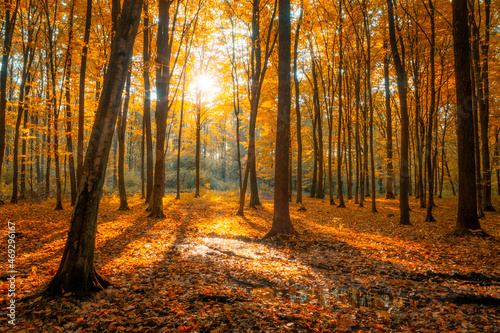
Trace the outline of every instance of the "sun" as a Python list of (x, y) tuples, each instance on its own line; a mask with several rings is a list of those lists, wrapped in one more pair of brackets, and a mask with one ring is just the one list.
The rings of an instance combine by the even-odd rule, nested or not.
[(201, 74), (196, 78), (196, 82), (198, 89), (205, 93), (215, 90), (215, 82), (214, 78), (210, 75), (206, 74)]

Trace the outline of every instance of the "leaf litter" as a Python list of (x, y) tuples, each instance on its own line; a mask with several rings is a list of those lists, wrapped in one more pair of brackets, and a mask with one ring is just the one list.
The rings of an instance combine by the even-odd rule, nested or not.
[[(16, 221), (18, 235), (16, 264), (20, 273), (17, 278), (17, 323), (12, 331), (61, 332), (238, 332), (261, 331), (299, 332), (500, 332), (500, 217), (493, 211), (480, 223), (493, 238), (457, 238), (449, 234), (453, 228), (456, 205), (453, 198), (438, 199), (435, 211), (436, 223), (424, 223), (425, 211), (412, 202), (412, 226), (399, 226), (397, 217), (398, 201), (377, 199), (379, 214), (348, 202), (346, 210), (330, 206), (326, 200), (305, 199), (306, 211), (291, 203), (291, 217), (298, 234), (261, 241), (272, 224), (272, 202), (266, 199), (258, 210), (248, 209), (244, 218), (235, 216), (237, 199), (235, 195), (207, 191), (202, 198), (196, 199), (184, 193), (179, 201), (168, 195), (164, 202), (166, 220), (150, 220), (140, 197), (130, 197), (130, 211), (117, 211), (118, 199), (112, 196), (103, 198), (99, 214), (95, 261), (96, 269), (114, 285), (86, 299), (75, 299), (70, 295), (54, 299), (41, 297), (25, 302), (18, 300), (41, 289), (56, 272), (62, 254), (72, 209), (54, 212), (49, 204), (25, 203), (0, 206), (1, 222)], [(0, 303), (5, 304), (8, 290), (4, 276), (0, 297)], [(1, 331), (12, 330), (7, 324), (6, 312), (1, 312)]]

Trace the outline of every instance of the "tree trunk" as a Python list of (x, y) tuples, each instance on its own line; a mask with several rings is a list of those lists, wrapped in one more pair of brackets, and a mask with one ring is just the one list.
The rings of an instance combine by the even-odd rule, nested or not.
[[(337, 196), (339, 200), (338, 208), (346, 208), (343, 196), (342, 175), (342, 151), (341, 147), (342, 131), (343, 106), (342, 101), (342, 96), (343, 62), (343, 31), (342, 22), (343, 24), (342, 15), (342, 3), (343, 2), (339, 1), (339, 15), (340, 19), (339, 32), (339, 66), (338, 89), (339, 93), (338, 97), (339, 109), (338, 119), (337, 148)], [(329, 156), (331, 156), (332, 150), (329, 151)]]
[(148, 205), (150, 202), (153, 189), (154, 174), (153, 144), (152, 138), (151, 117), (151, 101), (150, 94), (151, 96), (150, 79), (150, 49), (149, 42), (150, 38), (149, 29), (149, 15), (148, 0), (144, 0), (144, 22), (143, 45), (143, 77), (145, 93), (143, 110), (144, 114), (143, 119), (145, 131), (146, 151), (146, 194), (145, 201)]
[(373, 112), (374, 114), (372, 99), (371, 72), (371, 41), (370, 24), (367, 11), (366, 4), (366, 0), (363, 3), (363, 8), (365, 28), (367, 47), (367, 56), (366, 60), (367, 74), (368, 101), (370, 113), (370, 135), (370, 154), (371, 176), (371, 194), (372, 212), (377, 212), (376, 205), (376, 194), (375, 171), (373, 134), (374, 125), (373, 124)]
[(435, 35), (434, 12), (434, 8), (432, 0), (429, 0), (429, 11), (431, 23), (430, 58), (430, 66), (431, 76), (430, 80), (431, 88), (431, 94), (430, 107), (428, 119), (428, 127), (426, 139), (426, 158), (428, 177), (428, 198), (426, 222), (436, 222), (432, 214), (432, 210), (434, 205), (434, 171), (432, 163), (432, 133), (434, 128), (433, 124), (436, 107), (435, 69)]
[(290, 16), (290, 0), (279, 0), (279, 35), (278, 94), (278, 112), (276, 137), (275, 174), (274, 208), (273, 223), (270, 232), (265, 236), (267, 237), (279, 234), (291, 234), (295, 231), (290, 220), (289, 209), (289, 204), (287, 196), (288, 192), (288, 156), (290, 140), (290, 111), (291, 107), (290, 80), (290, 64), (291, 58), (290, 51), (291, 47)]
[(297, 164), (296, 187), (297, 194), (296, 195), (296, 204), (302, 204), (302, 149), (303, 151), (302, 142), (302, 126), (301, 122), (300, 101), (300, 83), (298, 77), (298, 48), (300, 31), (303, 15), (303, 4), (301, 4), (300, 13), (295, 34), (294, 43), (294, 54), (293, 63), (294, 77), (295, 99), (296, 124), (297, 138)]
[(390, 88), (389, 77), (389, 52), (388, 47), (386, 42), (384, 42), (384, 48), (387, 53), (384, 59), (384, 73), (385, 95), (386, 117), (386, 130), (387, 134), (386, 151), (387, 160), (386, 161), (387, 174), (386, 181), (386, 199), (396, 199), (393, 190), (393, 177), (394, 179), (393, 170), (393, 157), (392, 134), (392, 117)]
[(118, 138), (118, 185), (119, 192), (120, 202), (119, 210), (129, 210), (127, 199), (125, 183), (124, 161), (125, 155), (125, 140), (127, 123), (127, 119), (130, 97), (131, 71), (133, 70), (129, 68), (126, 80), (126, 90), (125, 97), (122, 109), (118, 116), (118, 128), (117, 132)]
[(66, 57), (66, 62), (65, 66), (66, 70), (65, 77), (65, 95), (66, 125), (66, 149), (68, 153), (69, 173), (70, 178), (71, 200), (71, 206), (75, 205), (77, 193), (77, 181), (76, 177), (73, 150), (72, 125), (71, 98), (70, 81), (72, 70), (73, 35), (73, 23), (74, 1), (71, 2), (69, 29), (68, 34), (68, 47)]
[(115, 37), (112, 44), (109, 66), (105, 76), (103, 88), (83, 167), (83, 172), (79, 188), (79, 192), (72, 217), (67, 240), (63, 255), (58, 271), (45, 290), (50, 294), (55, 295), (71, 292), (79, 296), (107, 286), (109, 284), (95, 271), (94, 262), (95, 238), (97, 230), (97, 216), (111, 143), (116, 124), (116, 120), (121, 104), (121, 98), (128, 69), (142, 9), (142, 1), (124, 0), (123, 9)]
[(6, 144), (6, 121), (7, 99), (7, 87), (8, 65), (11, 49), (16, 20), (20, 1), (16, 0), (16, 4), (14, 8), (12, 0), (4, 2), (5, 10), (5, 18), (4, 43), (2, 51), (2, 60), (0, 72), (0, 180), (2, 175), (2, 170)]
[(400, 166), (400, 224), (405, 225), (410, 225), (409, 208), (409, 177), (408, 166), (409, 156), (408, 152), (409, 144), (409, 123), (407, 101), (407, 83), (405, 70), (401, 61), (398, 48), (395, 31), (394, 13), (392, 0), (387, 0), (388, 6), (388, 10), (390, 37), (391, 48), (397, 75), (397, 81), (400, 103), (401, 125), (401, 143)]
[(484, 233), (481, 228), (477, 214), (477, 207), (475, 173), (474, 142), (470, 139), (474, 134), (474, 130), (472, 121), (472, 106), (470, 96), (472, 96), (471, 83), (471, 69), (469, 33), (468, 16), (468, 7), (467, 0), (452, 0), (453, 16), (453, 40), (457, 111), (458, 164), (459, 180), (459, 192), (457, 221), (453, 234), (458, 235)]
[(480, 105), (479, 114), (481, 129), (481, 149), (482, 153), (483, 186), (483, 211), (495, 211), (491, 201), (491, 170), (489, 144), (489, 100), (490, 96), (489, 87), (489, 60), (490, 28), (490, 14), (491, 0), (485, 0), (485, 26), (484, 41), (481, 45), (482, 55), (482, 73), (483, 89), (482, 100), (479, 101)]
[(200, 197), (200, 165), (201, 133), (201, 95), (202, 93), (199, 87), (196, 96), (196, 141), (195, 164), (195, 172), (196, 176), (195, 183), (195, 198)]

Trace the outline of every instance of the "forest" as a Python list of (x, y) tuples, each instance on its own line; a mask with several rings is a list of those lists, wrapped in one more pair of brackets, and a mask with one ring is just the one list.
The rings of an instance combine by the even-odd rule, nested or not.
[(500, 332), (500, 3), (486, 0), (14, 0), (1, 2), (0, 127), (0, 250), (2, 254), (0, 332), (412, 332)]

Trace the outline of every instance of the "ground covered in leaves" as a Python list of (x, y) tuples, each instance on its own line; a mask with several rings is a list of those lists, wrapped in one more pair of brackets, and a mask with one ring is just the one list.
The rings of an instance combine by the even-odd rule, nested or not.
[[(255, 210), (247, 210), (244, 218), (235, 216), (237, 197), (229, 193), (206, 192), (202, 198), (195, 199), (187, 192), (179, 201), (168, 195), (165, 199), (166, 220), (149, 219), (142, 200), (137, 197), (129, 198), (130, 211), (117, 211), (119, 204), (117, 197), (104, 197), (101, 204), (96, 245), (96, 268), (113, 286), (86, 299), (76, 300), (70, 295), (55, 299), (40, 297), (25, 302), (18, 299), (40, 290), (56, 272), (65, 242), (71, 214), (69, 205), (62, 211), (54, 211), (55, 202), (22, 202), (17, 205), (0, 205), (2, 257), (6, 258), (7, 221), (16, 222), (17, 307), (17, 325), (8, 325), (6, 313), (7, 289), (7, 263), (3, 266), (0, 296), (0, 331), (69, 332), (246, 332), (253, 331), (306, 332), (500, 332), (500, 214), (495, 212), (488, 213), (481, 223), (486, 232), (493, 236), (485, 239), (472, 237), (458, 238), (451, 236), (456, 214), (456, 198), (436, 199), (435, 223), (424, 222), (425, 212), (412, 200), (411, 226), (399, 226), (398, 200), (377, 199), (378, 213), (372, 213), (368, 202), (363, 209), (350, 202), (345, 209), (329, 205), (329, 201), (305, 198), (306, 211), (299, 211), (299, 205), (291, 204), (291, 216), (298, 235), (261, 241), (272, 225), (272, 200), (263, 200), (263, 206)], [(498, 199), (493, 205), (500, 208)]]

